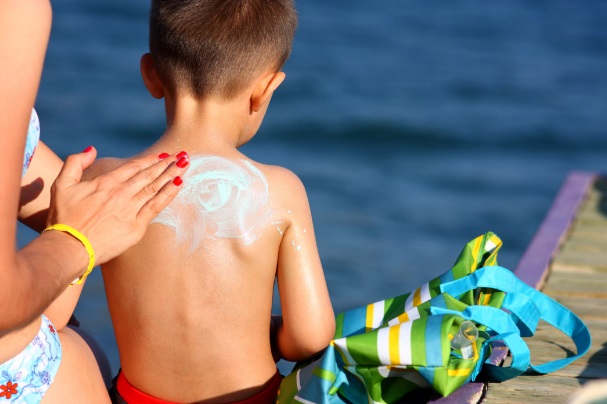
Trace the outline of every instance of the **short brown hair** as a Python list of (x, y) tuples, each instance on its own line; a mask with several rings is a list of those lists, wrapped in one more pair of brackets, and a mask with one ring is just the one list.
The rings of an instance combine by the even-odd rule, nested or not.
[(150, 51), (160, 78), (173, 91), (188, 91), (195, 97), (219, 96), (224, 99), (230, 99), (242, 92), (263, 69), (274, 68), (280, 70), (290, 55), (294, 35), (297, 24), (297, 17), (293, 0), (152, 0), (150, 19)]

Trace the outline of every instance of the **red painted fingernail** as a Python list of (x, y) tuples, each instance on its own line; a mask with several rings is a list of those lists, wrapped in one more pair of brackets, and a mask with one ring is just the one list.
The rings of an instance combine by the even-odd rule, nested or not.
[(86, 153), (91, 151), (94, 148), (91, 146), (89, 146), (83, 150), (82, 153)]
[(158, 156), (159, 160), (160, 158), (161, 160), (166, 158), (170, 156), (169, 155), (168, 153), (160, 153)]
[(179, 159), (183, 157), (189, 157), (188, 153), (184, 151), (181, 152), (176, 155), (177, 160), (178, 159)]
[(174, 178), (173, 183), (175, 186), (179, 186), (181, 185), (183, 181), (181, 177), (179, 176), (178, 176)]
[(185, 157), (180, 157), (176, 164), (178, 166), (176, 167), (182, 168), (186, 167), (189, 163), (187, 158)]

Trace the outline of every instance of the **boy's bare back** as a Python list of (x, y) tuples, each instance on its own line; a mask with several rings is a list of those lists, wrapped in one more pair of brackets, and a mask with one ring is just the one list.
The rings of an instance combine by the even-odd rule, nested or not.
[[(190, 157), (182, 157), (178, 164), (190, 164), (178, 197), (152, 222), (140, 244), (102, 267), (108, 302), (118, 344), (123, 376), (129, 383), (128, 391), (141, 392), (160, 399), (181, 402), (230, 402), (252, 397), (269, 386), (277, 389), (273, 353), (292, 361), (308, 358), (325, 348), (334, 334), (334, 317), (315, 241), (310, 210), (303, 185), (295, 175), (286, 169), (252, 162), (237, 149), (256, 135), (274, 92), (286, 77), (280, 70), (289, 54), (297, 20), (292, 0), (153, 0), (150, 24), (150, 53), (141, 58), (141, 70), (145, 85), (154, 98), (164, 98), (168, 127), (158, 141), (142, 153), (174, 154), (186, 149)], [(282, 318), (276, 321), (270, 337), (273, 288), (276, 279), (281, 299)], [(105, 172), (125, 160), (101, 159), (89, 172), (90, 177)], [(118, 378), (117, 393), (122, 388)]]
[(122, 370), (131, 384), (153, 396), (180, 402), (189, 402), (220, 397), (228, 401), (248, 397), (266, 383), (276, 371), (270, 345), (270, 324), (274, 278), (278, 274), (283, 305), (289, 303), (302, 328), (293, 331), (314, 345), (315, 335), (326, 333), (309, 328), (318, 314), (315, 303), (304, 300), (312, 294), (305, 287), (322, 288), (324, 283), (315, 243), (312, 222), (304, 188), (293, 174), (282, 168), (259, 165), (241, 156), (191, 155), (189, 169), (179, 196), (153, 223), (140, 243), (125, 254), (103, 267), (103, 277), (120, 353)]

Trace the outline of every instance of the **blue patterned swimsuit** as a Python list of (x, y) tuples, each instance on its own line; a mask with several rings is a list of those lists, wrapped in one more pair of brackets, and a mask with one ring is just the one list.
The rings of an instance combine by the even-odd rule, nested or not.
[(39, 332), (30, 344), (25, 349), (12, 359), (0, 365), (0, 403), (30, 404), (39, 403), (50, 386), (58, 370), (62, 354), (62, 348), (56, 331), (50, 321), (43, 314)]
[[(31, 343), (21, 352), (7, 362), (0, 364), (0, 404), (6, 403), (25, 404), (36, 404), (40, 402), (53, 381), (60, 365), (62, 349), (58, 335), (49, 319), (42, 315), (40, 330)], [(37, 113), (33, 110), (31, 115), (24, 157), (22, 175), (24, 175), (30, 163), (39, 140), (40, 128)]]
[(30, 164), (39, 141), (40, 135), (40, 126), (38, 117), (36, 111), (32, 110), (26, 141), (24, 157), (22, 172), (22, 176), (24, 176)]

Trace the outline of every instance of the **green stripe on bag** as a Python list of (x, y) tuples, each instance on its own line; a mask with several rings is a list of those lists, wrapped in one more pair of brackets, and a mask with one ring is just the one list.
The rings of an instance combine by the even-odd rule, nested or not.
[(336, 375), (332, 372), (328, 370), (317, 367), (312, 371), (313, 375), (322, 379), (329, 381), (330, 383), (334, 383), (336, 379)]
[(426, 330), (427, 318), (421, 318), (412, 322), (411, 339), (411, 352), (412, 364), (420, 366), (426, 366), (427, 363), (426, 358)]
[(371, 332), (350, 337), (346, 339), (346, 347), (350, 357), (354, 360), (356, 365), (362, 364), (366, 365), (379, 363), (379, 356), (376, 348), (374, 349), (377, 345), (377, 330)]

